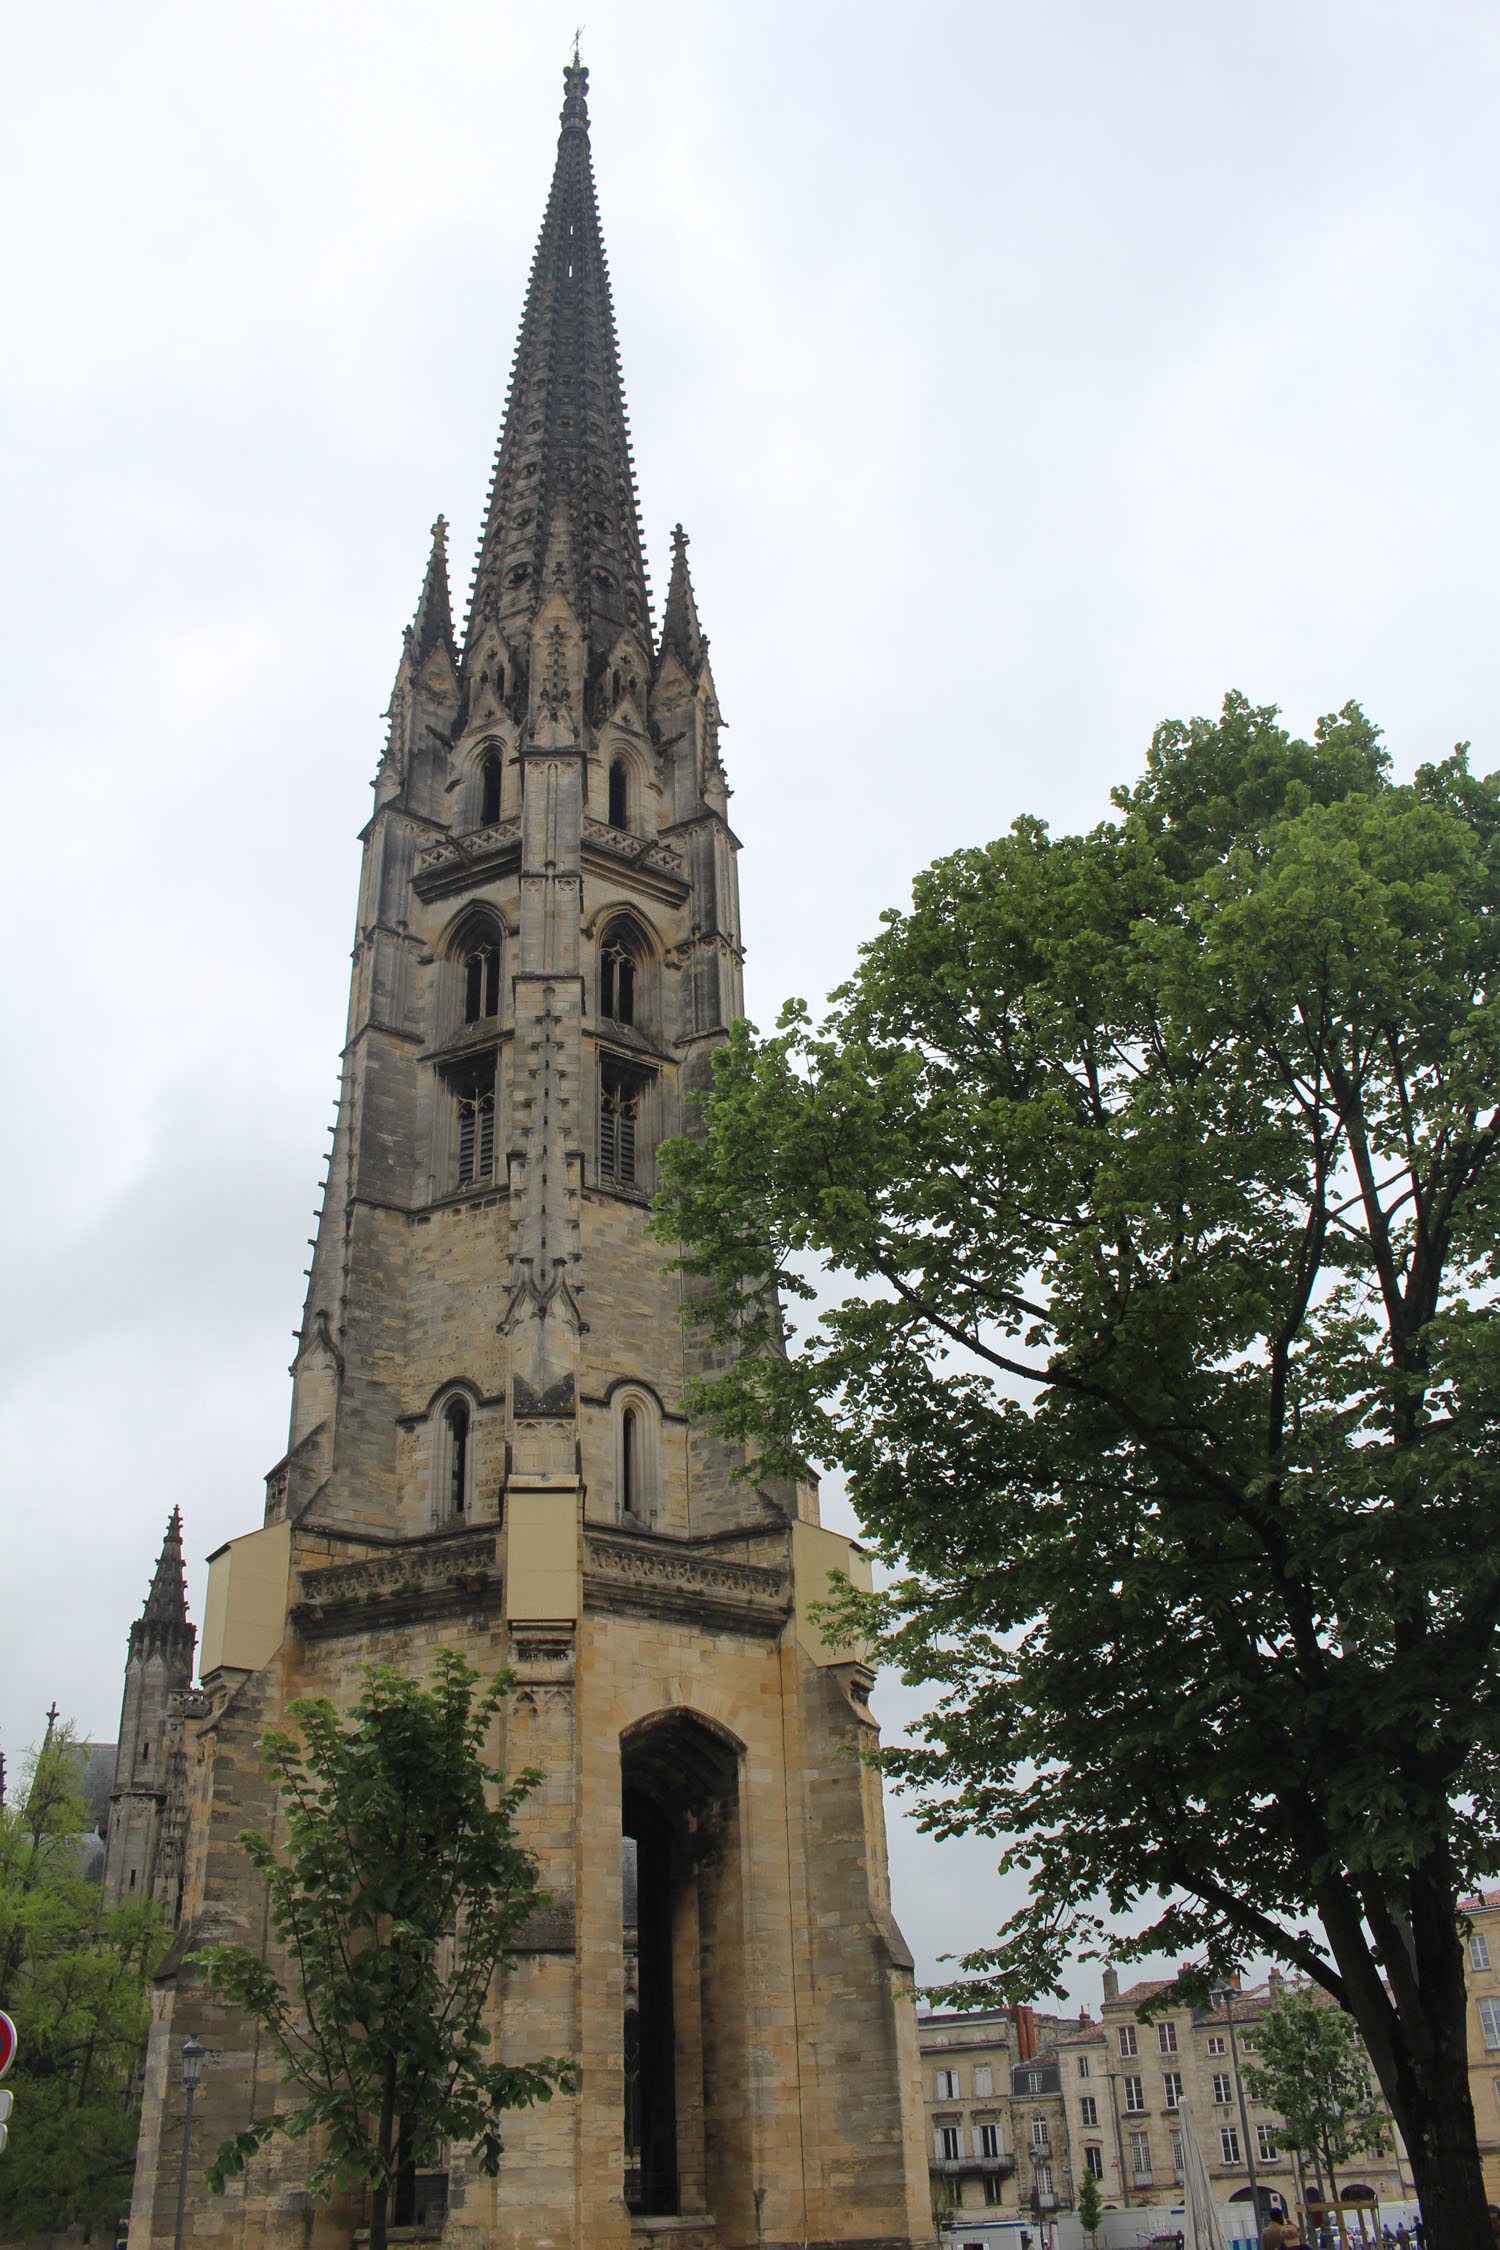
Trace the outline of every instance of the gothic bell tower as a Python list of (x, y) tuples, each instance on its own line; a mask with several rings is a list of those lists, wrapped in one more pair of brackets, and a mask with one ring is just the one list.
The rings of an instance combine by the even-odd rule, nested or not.
[[(530, 278), (462, 644), (453, 631), (442, 518), (397, 671), (364, 851), (338, 1107), (296, 1355), (289, 1450), (268, 1478), (264, 1523), (211, 1558), (182, 1949), (230, 1931), (263, 1943), (263, 1902), (231, 1836), (270, 1817), (253, 1744), (299, 1694), (353, 1702), (360, 1665), (377, 1657), (423, 1671), (441, 1644), (517, 1673), (499, 1757), (545, 1771), (529, 1832), (552, 1897), (496, 1998), (500, 2052), (573, 2054), (580, 2092), (509, 2121), (499, 2181), (468, 2173), (459, 2149), (419, 2189), (446, 2242), (510, 2249), (910, 2244), (931, 2234), (909, 1959), (890, 1915), (879, 1787), (853, 1752), (872, 1740), (868, 1671), (822, 1641), (809, 1609), (836, 1568), (868, 1583), (861, 1551), (819, 1526), (815, 1488), (744, 1481), (739, 1455), (683, 1409), (700, 1356), (682, 1321), (681, 1285), (646, 1232), (659, 1144), (680, 1131), (742, 997), (739, 904), (717, 697), (679, 525), (660, 634), (654, 632), (588, 132), (586, 70), (568, 68), (556, 166)], [(152, 2050), (131, 2242), (171, 2233), (180, 2129), (170, 2056), (191, 2030), (210, 2048), (197, 2114), (222, 2136), (275, 2105), (274, 2075), (245, 2025), (169, 1962)], [(194, 2224), (250, 2244), (347, 2242), (358, 2207), (308, 2205), (296, 2149), (274, 2148)]]

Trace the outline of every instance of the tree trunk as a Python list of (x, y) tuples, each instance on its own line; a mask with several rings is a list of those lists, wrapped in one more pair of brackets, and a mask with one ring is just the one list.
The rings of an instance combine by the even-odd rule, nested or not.
[(396, 2057), (390, 2054), (385, 2064), (377, 2139), (378, 2173), (371, 2200), (370, 2250), (387, 2250), (387, 2218), (391, 2186), (397, 2073)]
[(1416, 2074), (1420, 2081), (1445, 2078), (1449, 2083), (1422, 2087), (1418, 2110), (1405, 2137), (1429, 2250), (1495, 2250), (1495, 2236), (1488, 2216), (1486, 2194), (1475, 2133), (1465, 2056), (1456, 2069), (1442, 2063)]

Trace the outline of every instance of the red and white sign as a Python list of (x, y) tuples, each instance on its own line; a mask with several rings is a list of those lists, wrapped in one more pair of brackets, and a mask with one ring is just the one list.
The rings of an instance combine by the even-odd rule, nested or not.
[(17, 2046), (17, 2034), (13, 2022), (4, 2012), (0, 2010), (0, 2078), (3, 2078), (14, 2060)]

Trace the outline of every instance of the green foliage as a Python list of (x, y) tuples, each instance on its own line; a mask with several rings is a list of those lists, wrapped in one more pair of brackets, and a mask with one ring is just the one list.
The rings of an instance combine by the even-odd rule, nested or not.
[(18, 2026), (18, 2057), (4, 2084), (15, 2098), (9, 2145), (0, 2161), (0, 2230), (15, 2238), (72, 2226), (109, 2228), (128, 2210), (137, 2130), (134, 2083), (149, 2027), (149, 1980), (165, 1939), (156, 1907), (140, 1904), (101, 1915), (101, 1890), (78, 1874), (88, 1815), (78, 1789), (79, 1762), (71, 1727), (53, 1729), (31, 1762), (17, 1803), (0, 1808), (0, 2004)]
[(1390, 2138), (1353, 2020), (1302, 1980), (1289, 1986), (1257, 2025), (1258, 2062), (1245, 2068), (1245, 2082), (1254, 2099), (1276, 2109), (1284, 2121), (1278, 2137), (1285, 2145), (1320, 2162), (1331, 2195), (1337, 2196), (1337, 2172), (1354, 2157), (1384, 2153)]
[(1085, 2167), (1079, 2185), (1077, 2207), (1080, 2226), (1092, 2241), (1102, 2221), (1103, 2207), (1098, 2181), (1093, 2173)]
[(490, 2061), (483, 2017), (504, 1953), (545, 1897), (515, 1827), (516, 1810), (542, 1777), (531, 1770), (509, 1779), (486, 1763), (483, 1745), (511, 1678), (502, 1673), (485, 1687), (460, 1653), (440, 1650), (429, 1686), (405, 1679), (390, 1666), (367, 1666), (359, 1703), (345, 1719), (323, 1698), (290, 1705), (302, 1738), (269, 1732), (259, 1746), (282, 1800), (287, 1842), (280, 1853), (255, 1830), (238, 1840), (269, 1886), (271, 1929), (290, 1966), (287, 1978), (247, 1947), (213, 1946), (196, 1955), (217, 1994), (240, 2005), (266, 2030), (280, 2054), (297, 2106), (259, 2120), (220, 2146), (207, 2178), (217, 2192), (277, 2132), (319, 2141), (307, 2185), (326, 2196), (339, 2183), (369, 2182), (374, 2190), (371, 2242), (380, 2250), (399, 2147), (420, 2163), (446, 2138), (468, 2145), (483, 2171), (494, 2175), (501, 2155), (500, 2113), (573, 2087), (573, 2065), (549, 2057), (525, 2066)]
[[(1493, 1312), (1500, 1210), (1500, 791), (1454, 756), (1396, 786), (1375, 730), (1353, 704), (1297, 742), (1264, 710), (1231, 695), (1220, 719), (1159, 728), (1143, 779), (1092, 834), (1054, 838), (1035, 820), (927, 869), (817, 1023), (794, 1001), (769, 1039), (740, 1022), (719, 1054), (698, 1137), (665, 1148), (656, 1229), (694, 1280), (693, 1312), (733, 1355), (695, 1400), (772, 1476), (837, 1463), (897, 1579), (883, 1595), (844, 1597), (845, 1625), (937, 1695), (923, 1742), (884, 1753), (886, 1769), (922, 1793), (927, 1828), (1002, 1839), (1001, 1867), (1028, 1871), (1031, 1897), (947, 1999), (1020, 1998), (1055, 1989), (1070, 1955), (1199, 1954), (1199, 1985), (1260, 1950), (1294, 1964), (1354, 2010), (1419, 2163), (1430, 2118), (1459, 2091), (1433, 2078), (1463, 1999), (1456, 1898), (1495, 1868), (1500, 1706), (1500, 1336)], [(817, 1299), (816, 1264), (841, 1275), (839, 1300), (786, 1340), (781, 1305)], [(1130, 1945), (1107, 1932), (1099, 1908), (1140, 1917)]]

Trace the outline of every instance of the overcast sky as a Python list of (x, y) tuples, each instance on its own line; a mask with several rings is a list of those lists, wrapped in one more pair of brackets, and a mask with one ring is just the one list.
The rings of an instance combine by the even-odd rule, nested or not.
[[(578, 10), (649, 551), (664, 589), (671, 523), (684, 521), (723, 707), (742, 870), (751, 1013), (767, 1024), (788, 992), (820, 997), (922, 863), (1033, 812), (1064, 828), (1094, 823), (1162, 717), (1214, 710), (1227, 687), (1282, 704), (1299, 729), (1353, 696), (1385, 727), (1398, 770), (1471, 737), (1482, 770), (1500, 765), (1495, 639), (1500, 7), (1246, 0), (687, 5), (687, 0), (254, 0), (11, 0), (1, 13), (4, 350), (0, 350), (7, 851), (4, 1341), (0, 1351), (0, 1746), (14, 1758), (55, 1699), (94, 1738), (114, 1738), (124, 1648), (171, 1505), (184, 1508), (198, 1622), (208, 1550), (260, 1521), (263, 1473), (284, 1451), (290, 1345), (343, 1024), (357, 859), (386, 700), (436, 512), (446, 511), (463, 600)], [(898, 1912), (922, 1959), (988, 1938), (1000, 1909), (990, 1847), (930, 1847), (893, 1819)]]

